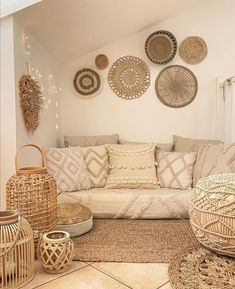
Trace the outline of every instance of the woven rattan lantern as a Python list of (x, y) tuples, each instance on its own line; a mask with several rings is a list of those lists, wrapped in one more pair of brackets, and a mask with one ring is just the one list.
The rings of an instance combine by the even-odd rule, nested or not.
[(20, 288), (31, 280), (34, 276), (35, 271), (34, 262), (34, 245), (33, 232), (29, 224), (25, 219), (20, 217), (20, 216), (16, 210), (11, 210), (7, 211), (1, 211), (0, 214), (0, 288)]
[[(56, 183), (54, 178), (48, 173), (44, 153), (38, 146), (30, 144), (24, 146), (17, 152), (15, 162), (16, 160), (16, 174), (9, 179), (7, 183), (7, 209), (18, 209), (21, 215), (28, 220), (35, 234), (35, 243), (36, 247), (40, 234), (51, 230), (56, 227), (57, 219), (57, 202)], [(43, 166), (41, 167), (30, 167), (18, 168), (18, 155), (23, 147), (33, 147), (39, 150), (41, 154)]]
[(191, 203), (190, 220), (193, 230), (198, 241), (206, 247), (218, 253), (230, 256), (235, 257), (235, 174), (221, 174), (219, 175), (213, 175), (199, 180), (192, 195)]
[(54, 231), (47, 233), (45, 233), (39, 242), (37, 252), (38, 250), (38, 257), (42, 266), (46, 272), (51, 273), (60, 273), (68, 270), (71, 264), (74, 252), (74, 246), (73, 242), (70, 238), (69, 233), (64, 231)]

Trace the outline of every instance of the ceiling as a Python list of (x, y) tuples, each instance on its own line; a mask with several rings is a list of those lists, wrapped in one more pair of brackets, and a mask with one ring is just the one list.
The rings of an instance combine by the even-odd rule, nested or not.
[(16, 17), (27, 30), (31, 33), (61, 62), (65, 62), (105, 46), (141, 31), (144, 29), (176, 15), (203, 0), (43, 0), (43, 1), (16, 13)]

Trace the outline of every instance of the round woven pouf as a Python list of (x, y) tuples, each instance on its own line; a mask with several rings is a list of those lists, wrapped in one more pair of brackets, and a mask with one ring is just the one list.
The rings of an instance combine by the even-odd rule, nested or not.
[(60, 273), (68, 270), (71, 264), (74, 252), (74, 246), (73, 242), (70, 238), (69, 232), (59, 231), (52, 231), (44, 234), (39, 242), (38, 247), (38, 258), (44, 270), (49, 273)]
[(69, 233), (71, 237), (76, 237), (81, 235), (91, 230), (93, 226), (93, 218), (91, 210), (85, 206), (80, 204), (80, 203), (75, 202), (73, 203), (68, 202), (64, 203), (58, 204), (57, 211), (57, 229), (65, 231)]
[(190, 214), (190, 221), (196, 237), (201, 244), (210, 249), (220, 254), (235, 257), (235, 174), (220, 174), (218, 175), (214, 175), (201, 179), (197, 184), (192, 195)]

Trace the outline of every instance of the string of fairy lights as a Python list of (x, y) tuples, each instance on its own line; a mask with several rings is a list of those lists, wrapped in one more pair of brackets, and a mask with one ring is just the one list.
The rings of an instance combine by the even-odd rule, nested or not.
[(30, 42), (30, 37), (26, 34), (24, 38), (25, 50), (25, 55), (27, 62), (28, 73), (32, 76), (31, 77), (39, 83), (43, 96), (43, 107), (47, 110), (54, 105), (55, 105), (55, 109), (56, 111), (55, 115), (56, 123), (56, 130), (60, 129), (59, 128), (59, 97), (60, 99), (62, 89), (61, 88), (57, 88), (56, 83), (55, 77), (53, 74), (43, 75), (40, 70), (38, 66), (33, 63), (32, 62), (32, 46)]

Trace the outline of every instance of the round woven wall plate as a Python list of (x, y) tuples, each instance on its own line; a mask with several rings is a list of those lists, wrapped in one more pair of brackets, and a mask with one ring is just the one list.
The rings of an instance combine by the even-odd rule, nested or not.
[(170, 280), (172, 288), (177, 289), (222, 289), (234, 289), (235, 283), (235, 259), (218, 255), (202, 247), (200, 248), (189, 248), (185, 250), (179, 250), (176, 256), (174, 256), (170, 262), (168, 273)]
[(198, 86), (197, 78), (196, 77), (191, 70), (183, 66), (177, 65), (172, 65), (163, 69), (159, 74), (156, 80), (155, 85), (156, 94), (161, 102), (166, 105), (173, 108), (178, 108), (183, 107), (191, 103), (195, 98), (197, 94)]
[(176, 53), (177, 49), (177, 42), (175, 37), (171, 32), (164, 30), (160, 30), (151, 34), (147, 39), (145, 45), (145, 51), (149, 59), (153, 62), (157, 64), (166, 64), (170, 62), (174, 57)]
[(101, 70), (106, 69), (109, 63), (108, 57), (107, 56), (103, 54), (100, 54), (96, 56), (95, 61), (96, 67)]
[(207, 47), (206, 43), (201, 37), (195, 36), (190, 36), (192, 37), (187, 37), (181, 44), (179, 48), (179, 53), (181, 57), (186, 63), (191, 64), (195, 64), (199, 63), (206, 57), (207, 53)]
[(89, 98), (94, 97), (96, 92), (99, 90), (101, 83), (99, 74), (95, 71), (89, 68), (82, 68), (84, 69), (80, 69), (75, 75), (73, 81), (74, 87), (75, 89), (78, 93), (80, 97), (85, 98)]
[(131, 56), (125, 56), (118, 59), (112, 66), (109, 72), (108, 79), (109, 84), (112, 90), (121, 98), (129, 100), (134, 99), (139, 97), (146, 91), (150, 84), (150, 73), (148, 68), (144, 61), (137, 57)]

